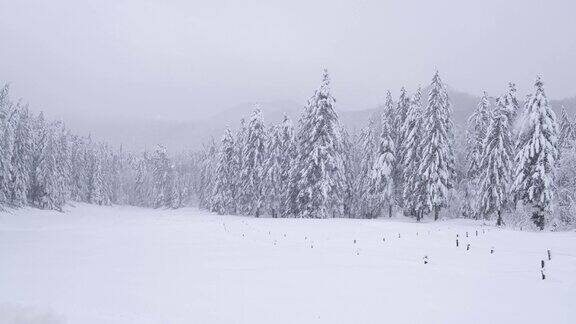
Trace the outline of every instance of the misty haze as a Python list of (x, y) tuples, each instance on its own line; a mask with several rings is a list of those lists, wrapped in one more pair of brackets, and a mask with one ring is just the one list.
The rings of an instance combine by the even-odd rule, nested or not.
[(17, 0), (0, 5), (0, 324), (122, 323), (572, 323), (576, 322), (576, 39), (575, 2), (567, 0), (403, 1), (340, 0), (330, 1), (135, 1)]

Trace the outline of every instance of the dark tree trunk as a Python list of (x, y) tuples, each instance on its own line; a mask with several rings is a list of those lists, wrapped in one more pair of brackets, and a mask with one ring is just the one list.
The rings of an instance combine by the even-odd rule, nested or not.
[(497, 226), (501, 226), (504, 225), (503, 218), (502, 220), (501, 210), (498, 210), (498, 216), (496, 224)]
[(545, 225), (544, 210), (544, 209), (540, 207), (536, 210), (533, 213), (531, 218), (535, 225), (541, 230), (543, 230)]
[(439, 219), (439, 215), (440, 207), (438, 206), (434, 206), (434, 219), (435, 221)]
[(389, 204), (389, 218), (393, 217), (392, 216), (392, 211), (393, 207), (392, 209), (392, 204)]

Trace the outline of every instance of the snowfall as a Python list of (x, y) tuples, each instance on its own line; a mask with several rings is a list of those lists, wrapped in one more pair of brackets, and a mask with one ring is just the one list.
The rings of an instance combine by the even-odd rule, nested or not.
[[(193, 208), (174, 210), (153, 210), (130, 207), (101, 207), (79, 204), (63, 213), (31, 209), (11, 210), (0, 213), (0, 323), (140, 323), (490, 323), (576, 323), (576, 232), (528, 232), (502, 229), (480, 222), (461, 220), (415, 223), (405, 218), (367, 220), (347, 219), (279, 219), (216, 215)], [(544, 272), (546, 279), (542, 281), (541, 260), (545, 262)]]

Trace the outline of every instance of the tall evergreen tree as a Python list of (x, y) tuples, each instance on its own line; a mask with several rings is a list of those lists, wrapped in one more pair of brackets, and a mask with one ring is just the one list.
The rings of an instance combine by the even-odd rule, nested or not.
[(220, 214), (234, 214), (237, 210), (236, 206), (237, 188), (237, 172), (239, 171), (238, 160), (238, 155), (236, 152), (236, 146), (232, 135), (229, 129), (227, 129), (224, 134), (221, 142), (219, 156), (216, 168), (213, 191), (211, 202), (211, 210)]
[(375, 160), (370, 173), (370, 177), (369, 196), (376, 215), (380, 214), (383, 207), (387, 204), (389, 217), (392, 217), (392, 212), (394, 197), (394, 179), (393, 168), (395, 164), (395, 148), (393, 140), (391, 128), (394, 125), (390, 115), (384, 114), (383, 117), (381, 131), (379, 138)]
[(572, 121), (568, 115), (566, 111), (564, 106), (562, 106), (561, 111), (559, 125), (559, 136), (558, 145), (561, 151), (564, 149), (568, 149), (573, 144), (576, 139), (576, 121)]
[(399, 207), (403, 208), (404, 206), (403, 202), (404, 170), (402, 162), (402, 157), (404, 153), (405, 140), (405, 135), (402, 129), (406, 121), (410, 107), (410, 99), (404, 87), (402, 87), (396, 108), (393, 127), (391, 128), (392, 134), (392, 138), (396, 150), (395, 161), (393, 172), (395, 199)]
[(330, 81), (327, 71), (324, 71), (323, 79), (319, 88), (309, 101), (304, 115), (300, 121), (300, 127), (297, 138), (298, 146), (298, 157), (292, 178), (295, 182), (294, 194), (290, 196), (294, 200), (292, 204), (295, 215), (299, 217), (306, 217), (323, 218), (341, 216), (344, 212), (344, 201), (347, 183), (344, 166), (344, 158), (340, 124), (334, 108), (335, 102), (330, 90)]
[(428, 100), (428, 104), (424, 112), (423, 117), (424, 117), (422, 131), (427, 136), (423, 140), (421, 161), (418, 171), (422, 183), (426, 212), (434, 212), (434, 220), (438, 219), (441, 208), (447, 206), (448, 192), (452, 187), (454, 174), (454, 155), (452, 146), (453, 142), (450, 102), (445, 88), (441, 80), (438, 72), (436, 72), (432, 80)]
[(11, 204), (16, 207), (21, 207), (28, 204), (28, 190), (30, 183), (31, 162), (32, 152), (32, 139), (31, 120), (27, 106), (18, 108), (17, 123), (15, 130), (14, 143), (11, 162), (10, 197)]
[[(379, 147), (376, 124), (377, 123), (371, 118), (368, 126), (361, 130), (359, 137), (359, 149), (358, 170), (355, 193), (358, 197), (356, 202), (357, 206), (355, 211), (357, 215), (363, 218), (373, 218), (377, 217), (379, 212), (378, 207), (379, 197), (375, 194), (373, 186), (375, 185), (376, 180), (372, 179), (373, 175), (373, 169), (378, 152)], [(385, 111), (382, 116), (386, 116)]]
[(10, 189), (11, 165), (11, 161), (13, 150), (12, 146), (14, 141), (14, 131), (16, 119), (15, 117), (16, 113), (13, 103), (9, 100), (9, 86), (6, 84), (0, 91), (0, 206), (8, 204), (10, 199), (9, 195)]
[(550, 212), (554, 189), (554, 177), (555, 165), (558, 158), (558, 127), (555, 115), (550, 106), (544, 91), (543, 83), (538, 76), (535, 83), (535, 92), (530, 95), (526, 103), (525, 114), (522, 122), (523, 126), (519, 135), (518, 152), (515, 159), (516, 169), (514, 174), (513, 191), (515, 201), (521, 201), (533, 207), (532, 220), (538, 228), (544, 229), (546, 214)]
[(420, 221), (423, 216), (424, 199), (422, 184), (420, 180), (419, 167), (420, 161), (422, 157), (422, 145), (424, 140), (424, 136), (422, 131), (423, 117), (423, 110), (421, 100), (421, 91), (419, 88), (412, 98), (405, 123), (403, 125), (401, 130), (405, 139), (403, 143), (402, 152), (400, 159), (400, 163), (403, 170), (403, 191), (404, 213), (413, 217)]
[(497, 226), (503, 225), (502, 212), (508, 201), (509, 185), (512, 168), (513, 150), (512, 138), (510, 127), (509, 116), (503, 98), (499, 98), (497, 102), (497, 107), (491, 117), (487, 132), (484, 140), (482, 153), (479, 165), (479, 211), (486, 219), (493, 213), (497, 213)]
[(266, 208), (272, 217), (285, 216), (287, 211), (286, 201), (288, 198), (287, 193), (289, 189), (288, 183), (290, 174), (290, 170), (294, 157), (295, 152), (294, 137), (294, 132), (292, 123), (288, 117), (284, 116), (282, 123), (270, 128), (270, 135), (268, 136), (267, 153), (267, 158), (265, 164), (265, 172), (263, 192), (266, 204)]
[(238, 199), (240, 212), (244, 214), (259, 216), (262, 212), (264, 199), (262, 190), (264, 182), (263, 179), (265, 174), (266, 144), (266, 133), (261, 109), (257, 107), (254, 111), (249, 122), (245, 143), (242, 154), (242, 168), (240, 171), (240, 181), (238, 184), (239, 195)]
[(467, 182), (464, 189), (466, 190), (465, 213), (473, 215), (476, 219), (480, 217), (479, 199), (478, 193), (480, 189), (479, 186), (479, 176), (482, 171), (480, 167), (485, 141), (489, 125), (492, 119), (489, 97), (485, 91), (475, 110), (468, 120), (466, 151), (467, 168), (466, 173)]

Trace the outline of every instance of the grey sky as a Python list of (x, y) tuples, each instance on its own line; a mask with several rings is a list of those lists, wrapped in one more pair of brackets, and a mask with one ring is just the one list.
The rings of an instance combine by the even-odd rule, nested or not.
[(400, 86), (406, 85), (410, 92), (419, 84), (428, 82), (435, 68), (439, 69), (445, 81), (455, 88), (479, 95), (484, 88), (494, 95), (502, 91), (509, 80), (515, 81), (521, 90), (529, 89), (537, 73), (543, 74), (549, 96), (559, 98), (576, 95), (576, 1), (494, 0), (475, 1), (457, 0), (413, 1), (331, 1), (297, 0), (284, 1), (104, 0), (95, 1), (65, 0), (56, 1), (2, 0), (0, 6), (0, 82), (11, 81), (14, 95), (23, 97), (36, 109), (43, 109), (52, 114), (133, 115), (147, 118), (196, 119), (242, 102), (290, 99), (304, 103), (318, 84), (323, 66), (330, 70), (339, 109), (359, 109), (372, 107), (382, 102), (386, 89), (390, 88), (396, 95)]

